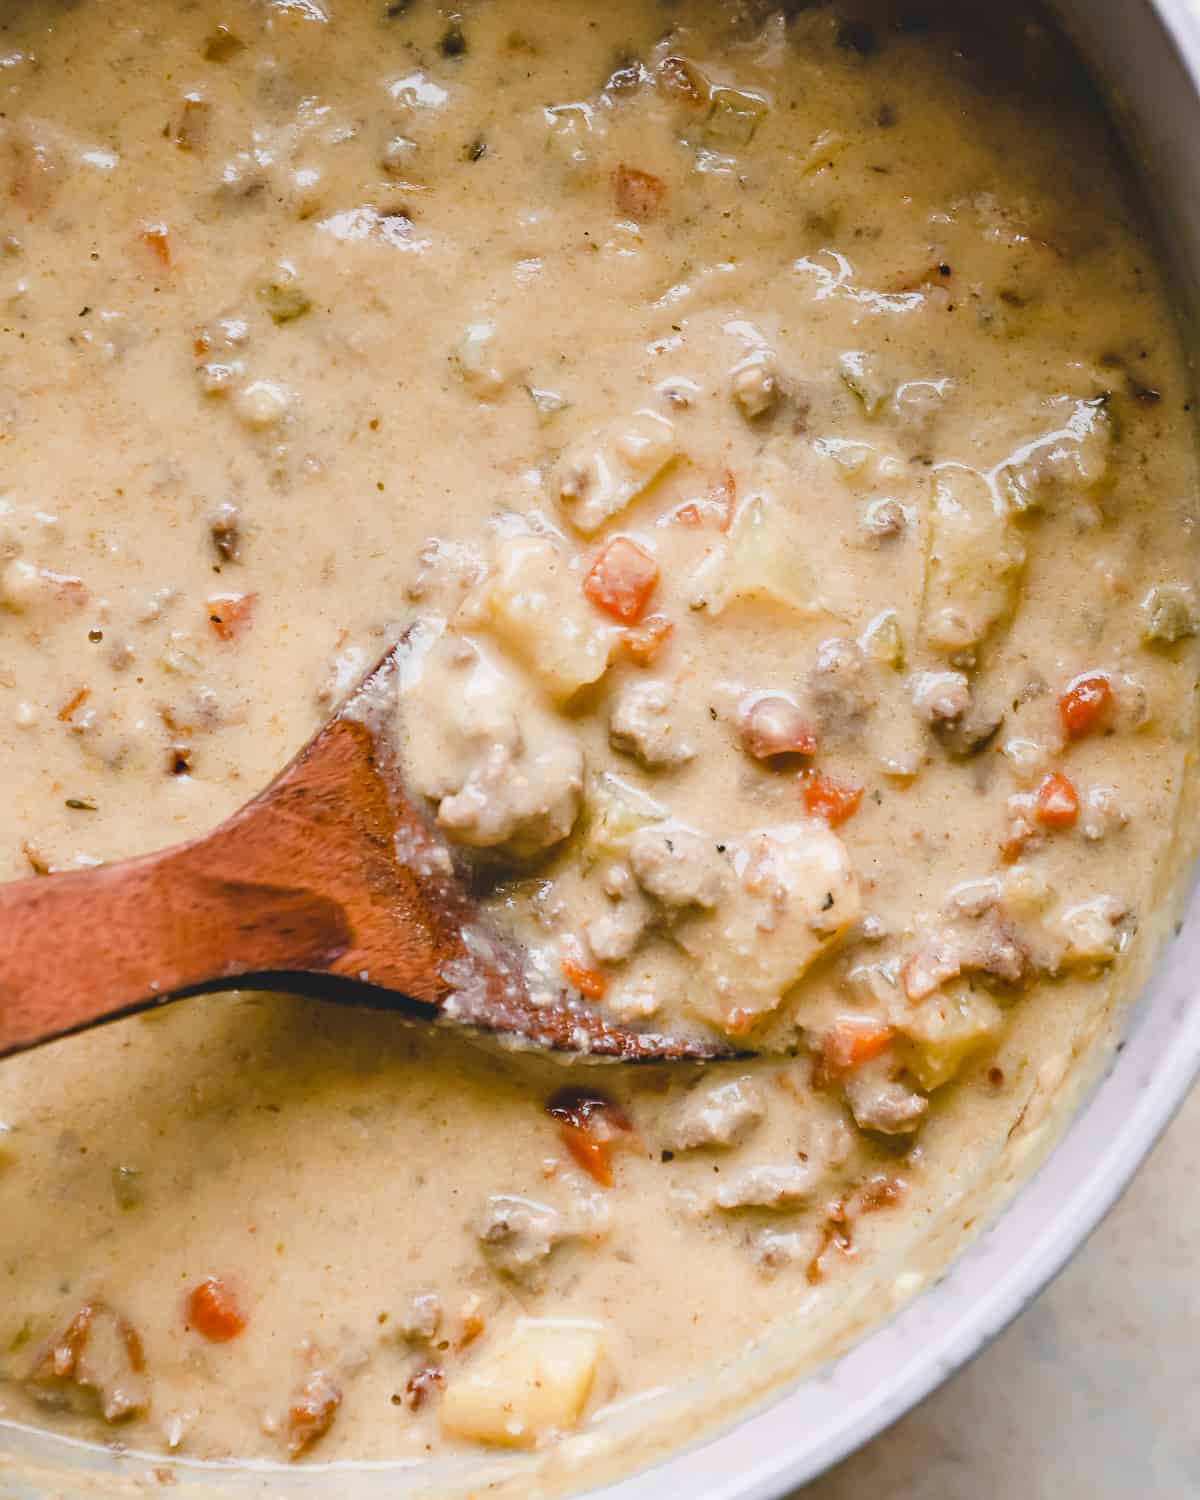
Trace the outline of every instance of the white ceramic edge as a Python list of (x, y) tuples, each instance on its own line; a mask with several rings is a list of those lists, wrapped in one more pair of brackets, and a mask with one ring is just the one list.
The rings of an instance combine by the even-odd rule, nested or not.
[[(744, 1418), (630, 1477), (589, 1493), (591, 1500), (660, 1500), (674, 1492), (701, 1500), (780, 1500), (879, 1434), (975, 1356), (1058, 1274), (1118, 1199), (1187, 1094), (1200, 1069), (1200, 885), (1193, 881), (1183, 921), (1130, 1015), (1125, 1040), (1060, 1142), (1007, 1208), (933, 1286), (844, 1355)], [(1185, 243), (1182, 268), (1200, 317), (1200, 0), (1059, 0), (1058, 7), (1137, 118), (1154, 178), (1174, 183), (1173, 215)], [(287, 1490), (312, 1495), (385, 1496), (391, 1488), (385, 1467), (316, 1469), (288, 1475)], [(269, 1470), (223, 1474), (238, 1493), (247, 1482), (260, 1493), (278, 1491)], [(52, 1461), (50, 1448), (28, 1433), (42, 1463)], [(68, 1482), (69, 1468), (54, 1475), (56, 1489)], [(81, 1451), (79, 1470), (94, 1468)]]

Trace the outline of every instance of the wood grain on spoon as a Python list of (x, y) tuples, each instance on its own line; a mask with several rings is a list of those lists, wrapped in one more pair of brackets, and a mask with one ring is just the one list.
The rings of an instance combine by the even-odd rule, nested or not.
[(0, 885), (0, 1057), (186, 995), (240, 987), (274, 988), (400, 1009), (517, 1038), (532, 1046), (628, 1060), (705, 1058), (722, 1054), (720, 1045), (625, 1028), (565, 993), (548, 1006), (533, 1003), (519, 955), (487, 925), (440, 836), (404, 791), (392, 746), (396, 661), (389, 652), (347, 703), (266, 790), (209, 835), (164, 851), (91, 869)]

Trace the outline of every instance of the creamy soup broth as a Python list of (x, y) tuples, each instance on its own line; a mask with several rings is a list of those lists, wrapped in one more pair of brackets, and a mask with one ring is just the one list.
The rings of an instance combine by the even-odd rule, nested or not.
[(205, 832), (267, 782), (389, 644), (406, 634), (402, 752), (412, 786), (471, 864), (496, 921), (530, 950), (535, 984), (601, 1001), (625, 1022), (693, 1031), (763, 1055), (700, 1067), (603, 1069), (509, 1054), (383, 1016), (251, 992), (189, 1002), (0, 1064), (0, 1417), (77, 1437), (196, 1458), (389, 1459), (552, 1445), (623, 1400), (715, 1371), (795, 1315), (797, 1364), (848, 1284), (914, 1246), (955, 1187), (993, 1161), (1034, 1095), (1052, 1095), (1119, 988), (1159, 902), (1193, 738), (1196, 481), (1187, 380), (1144, 216), (1085, 83), (1042, 17), (939, 6), (577, 3), (279, 0), (8, 2), (0, 25), (0, 749), (7, 792), (0, 874), (45, 878)]

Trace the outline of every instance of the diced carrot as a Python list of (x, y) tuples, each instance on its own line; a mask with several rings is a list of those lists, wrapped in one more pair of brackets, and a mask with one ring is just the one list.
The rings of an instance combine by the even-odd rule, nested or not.
[(209, 622), (221, 641), (232, 641), (239, 638), (249, 624), (253, 614), (257, 599), (256, 593), (239, 594), (235, 592), (211, 596), (207, 602)]
[(162, 223), (144, 224), (140, 234), (141, 240), (154, 254), (163, 267), (171, 266), (171, 251), (168, 227)]
[(801, 790), (805, 808), (811, 815), (822, 818), (832, 827), (837, 827), (851, 817), (858, 809), (864, 792), (861, 786), (838, 782), (811, 767), (800, 773)]
[(1030, 835), (1024, 830), (1008, 834), (999, 844), (999, 850), (1002, 861), (1008, 864), (1016, 862), (1023, 854), (1030, 840)]
[(1057, 829), (1067, 829), (1075, 823), (1079, 808), (1078, 794), (1072, 782), (1060, 772), (1053, 772), (1046, 776), (1038, 790), (1036, 800), (1036, 816), (1038, 821), (1046, 827)]
[(546, 1104), (547, 1113), (558, 1122), (560, 1139), (579, 1165), (602, 1187), (612, 1186), (611, 1151), (618, 1136), (632, 1132), (632, 1124), (623, 1108), (605, 1095), (568, 1086), (557, 1091)]
[(568, 950), (562, 954), (560, 962), (563, 973), (570, 984), (587, 998), (597, 1000), (602, 999), (607, 989), (608, 977), (603, 971), (587, 964), (579, 952)]
[(612, 1187), (613, 1181), (609, 1142), (598, 1141), (585, 1130), (568, 1122), (560, 1122), (559, 1135), (564, 1145), (574, 1159), (601, 1187)]
[(654, 614), (644, 618), (639, 624), (629, 629), (621, 639), (621, 649), (637, 666), (647, 666), (655, 661), (674, 633), (674, 624), (662, 614)]
[(823, 1047), (823, 1063), (829, 1072), (842, 1072), (850, 1070), (880, 1055), (890, 1043), (894, 1035), (894, 1029), (886, 1023), (865, 1018), (843, 1017), (825, 1035)]
[(217, 1343), (228, 1342), (242, 1333), (247, 1325), (234, 1294), (226, 1282), (212, 1275), (193, 1288), (187, 1300), (187, 1323), (209, 1341)]
[(616, 205), (619, 213), (628, 218), (643, 221), (653, 218), (663, 203), (667, 191), (665, 181), (651, 174), (621, 163), (614, 173), (614, 189)]
[(618, 536), (608, 543), (596, 558), (583, 581), (583, 591), (590, 601), (600, 609), (624, 624), (632, 624), (640, 620), (659, 579), (659, 567), (653, 556), (630, 538)]
[(1098, 728), (1110, 710), (1113, 698), (1110, 680), (1101, 673), (1091, 673), (1076, 677), (1059, 698), (1059, 711), (1065, 731), (1071, 739), (1083, 738)]

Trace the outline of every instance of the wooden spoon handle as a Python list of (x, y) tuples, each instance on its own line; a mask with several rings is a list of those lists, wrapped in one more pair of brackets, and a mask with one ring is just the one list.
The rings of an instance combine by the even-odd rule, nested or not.
[(0, 1055), (189, 993), (233, 987), (241, 980), (277, 981), (289, 989), (308, 989), (319, 976), (370, 981), (426, 1005), (439, 1005), (449, 987), (438, 977), (441, 964), (461, 954), (460, 910), (430, 905), (416, 876), (397, 861), (395, 838), (401, 826), (411, 842), (425, 836), (414, 812), (393, 796), (376, 760), (372, 735), (362, 724), (338, 719), (329, 724), (268, 789), (206, 838), (153, 854), (89, 870), (0, 884)]
[(231, 985), (238, 976), (293, 969), (324, 971), (350, 946), (340, 906), (304, 886), (271, 885), (243, 879), (218, 867), (222, 858), (219, 834), (215, 839), (108, 866), (0, 885), (0, 1056), (109, 1018), (146, 1008), (178, 994)]

